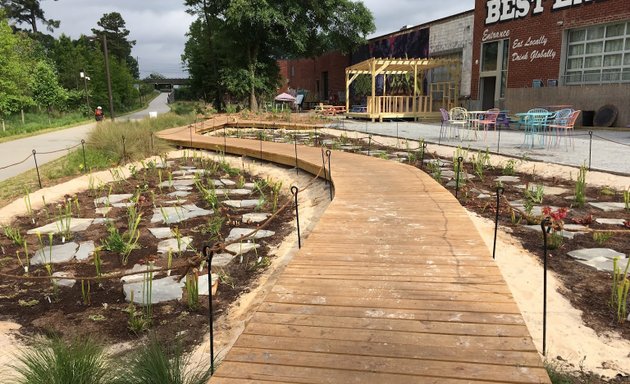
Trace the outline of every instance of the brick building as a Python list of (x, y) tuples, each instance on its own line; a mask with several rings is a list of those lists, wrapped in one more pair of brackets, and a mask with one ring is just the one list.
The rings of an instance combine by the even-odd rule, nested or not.
[[(351, 55), (344, 55), (338, 52), (331, 52), (316, 58), (279, 61), (284, 84), (282, 91), (289, 89), (307, 91), (306, 101), (313, 102), (345, 103), (345, 68), (351, 65), (373, 57), (384, 58), (455, 58), (463, 62), (460, 89), (460, 94), (465, 97), (469, 97), (471, 88), (472, 46), (473, 10), (412, 27), (405, 26), (398, 31), (369, 39), (367, 43), (359, 48)], [(436, 70), (431, 73), (426, 81), (446, 81), (447, 73)]]
[(630, 0), (476, 0), (474, 22), (472, 80), (470, 108), (481, 109), (497, 107), (515, 112), (538, 106), (569, 105), (587, 112), (584, 116), (588, 119), (594, 111), (607, 104), (615, 105), (619, 111), (616, 126), (630, 125)]

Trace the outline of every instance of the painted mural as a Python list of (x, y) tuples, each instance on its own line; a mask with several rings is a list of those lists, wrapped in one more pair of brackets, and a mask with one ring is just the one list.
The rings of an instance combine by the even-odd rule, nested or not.
[(367, 44), (363, 45), (356, 51), (352, 54), (351, 63), (355, 64), (374, 57), (379, 58), (426, 58), (429, 54), (429, 28), (417, 29), (402, 34), (387, 36), (378, 40), (374, 40)]

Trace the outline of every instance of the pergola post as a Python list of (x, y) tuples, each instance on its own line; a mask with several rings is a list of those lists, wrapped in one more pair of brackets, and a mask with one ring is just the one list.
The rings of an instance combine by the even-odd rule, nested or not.
[(345, 72), (346, 92), (346, 113), (350, 112), (350, 105), (349, 94), (350, 96), (349, 87), (350, 87), (349, 72), (347, 68)]

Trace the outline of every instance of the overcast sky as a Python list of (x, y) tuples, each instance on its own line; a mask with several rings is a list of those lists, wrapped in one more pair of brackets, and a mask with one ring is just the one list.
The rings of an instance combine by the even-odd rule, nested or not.
[[(154, 71), (169, 77), (187, 76), (182, 68), (180, 59), (186, 39), (185, 35), (193, 18), (185, 12), (183, 1), (175, 0), (119, 0), (99, 1), (77, 0), (41, 0), (42, 7), (47, 18), (60, 20), (61, 24), (55, 35), (65, 34), (77, 39), (82, 34), (91, 34), (91, 28), (96, 28), (98, 20), (106, 13), (119, 12), (122, 16), (130, 33), (130, 39), (137, 41), (132, 53), (139, 60), (141, 77), (145, 77)], [(396, 31), (406, 25), (416, 25), (469, 10), (474, 9), (474, 0), (444, 0), (438, 3), (434, 0), (365, 0), (364, 2), (374, 15), (377, 31), (372, 37)]]

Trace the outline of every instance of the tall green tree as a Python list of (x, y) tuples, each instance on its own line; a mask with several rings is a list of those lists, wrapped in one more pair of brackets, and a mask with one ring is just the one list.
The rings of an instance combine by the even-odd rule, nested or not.
[(60, 20), (46, 19), (39, 0), (0, 0), (0, 4), (5, 10), (8, 18), (13, 20), (18, 24), (26, 24), (34, 34), (39, 32), (37, 22), (42, 23), (50, 33), (60, 26)]
[(0, 118), (20, 110), (24, 106), (33, 102), (28, 93), (29, 66), (24, 64), (26, 63), (21, 56), (19, 38), (13, 32), (2, 12), (0, 12)]
[[(372, 14), (362, 3), (349, 0), (306, 0), (302, 1), (286, 0), (233, 0), (228, 2), (218, 2), (222, 6), (213, 10), (216, 23), (206, 22), (204, 26), (208, 29), (203, 36), (198, 27), (190, 29), (189, 40), (198, 41), (204, 38), (221, 36), (221, 49), (217, 39), (206, 54), (205, 60), (211, 59), (219, 69), (216, 83), (225, 85), (231, 92), (248, 93), (250, 109), (256, 110), (258, 105), (257, 96), (266, 88), (272, 87), (278, 77), (278, 70), (275, 61), (280, 58), (295, 57), (312, 57), (327, 51), (337, 49), (348, 53), (365, 41), (365, 36), (375, 30)], [(196, 73), (195, 68), (204, 57), (187, 56), (185, 51), (184, 63), (188, 67), (194, 84)], [(203, 10), (206, 0), (188, 0), (185, 4), (190, 7), (194, 5)]]
[(47, 62), (42, 60), (37, 63), (34, 69), (31, 81), (31, 90), (33, 99), (37, 105), (46, 107), (49, 117), (54, 105), (55, 106), (62, 107), (68, 97), (66, 90), (59, 85), (57, 76), (53, 67)]
[(93, 28), (92, 33), (98, 37), (101, 42), (103, 36), (106, 36), (109, 54), (113, 56), (125, 61), (134, 78), (139, 78), (139, 70), (137, 60), (130, 55), (133, 47), (137, 41), (128, 39), (130, 32), (126, 27), (126, 23), (121, 14), (117, 12), (105, 13), (96, 24), (102, 29)]

